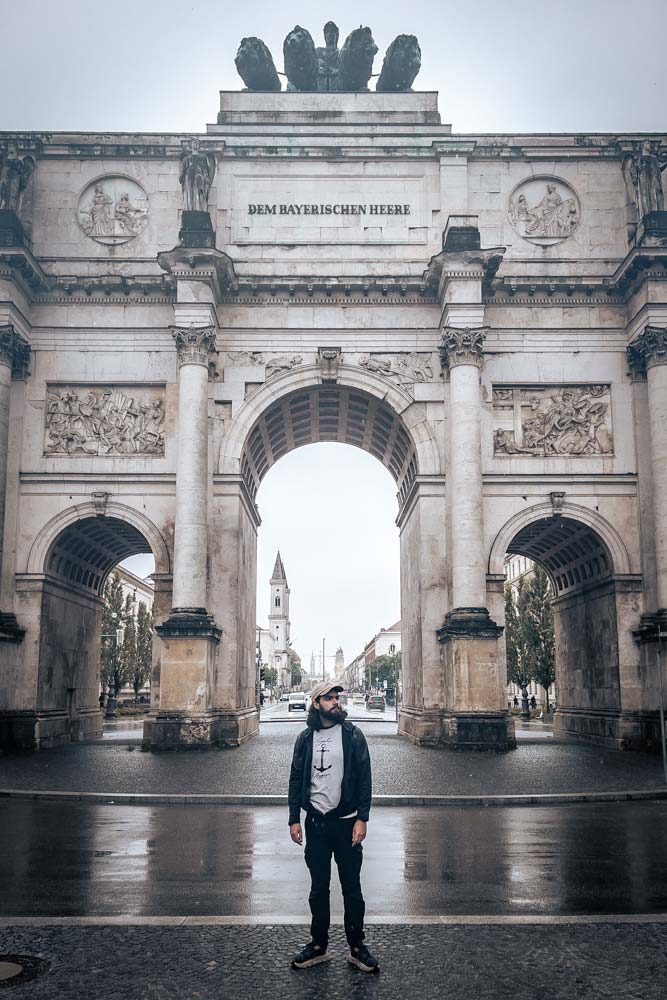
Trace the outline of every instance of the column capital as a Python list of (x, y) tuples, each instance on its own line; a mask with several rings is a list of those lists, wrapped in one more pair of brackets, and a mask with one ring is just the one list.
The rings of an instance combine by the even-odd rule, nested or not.
[(11, 324), (0, 326), (0, 362), (16, 371), (26, 371), (30, 353), (30, 347), (27, 341), (15, 329)]
[(639, 336), (627, 349), (628, 360), (633, 374), (639, 373), (657, 365), (667, 365), (667, 328), (647, 325)]
[(173, 332), (178, 358), (179, 367), (186, 364), (196, 364), (209, 368), (209, 354), (216, 349), (216, 331), (212, 326), (203, 327), (177, 328)]
[(443, 327), (439, 350), (442, 367), (446, 370), (461, 365), (473, 365), (481, 369), (483, 361), (483, 343), (487, 327), (465, 328)]

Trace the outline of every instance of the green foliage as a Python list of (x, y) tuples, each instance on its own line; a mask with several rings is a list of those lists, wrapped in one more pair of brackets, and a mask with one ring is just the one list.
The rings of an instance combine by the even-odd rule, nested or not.
[(291, 687), (300, 687), (302, 682), (303, 674), (301, 667), (300, 660), (294, 651), (290, 650), (289, 652), (291, 671)]
[(537, 565), (531, 584), (531, 604), (530, 629), (534, 653), (533, 675), (536, 682), (543, 687), (546, 697), (546, 709), (549, 710), (549, 687), (555, 680), (555, 643), (553, 613), (551, 607), (551, 589), (547, 575), (541, 566)]
[(104, 689), (112, 690), (116, 697), (124, 685), (128, 682), (130, 674), (123, 653), (123, 644), (117, 641), (117, 630), (125, 627), (126, 609), (121, 582), (114, 574), (110, 574), (104, 588), (103, 597), (101, 643), (101, 678)]
[(548, 689), (555, 679), (555, 647), (553, 617), (551, 606), (551, 590), (547, 574), (537, 563), (533, 574), (528, 581), (523, 577), (519, 578), (515, 588), (506, 583), (505, 590), (505, 631), (508, 680), (520, 686), (525, 694), (528, 683), (533, 679), (545, 689), (547, 711), (549, 707)]
[(375, 658), (365, 669), (367, 687), (383, 687), (385, 679), (389, 688), (395, 688), (401, 665), (401, 652), (395, 654), (389, 655), (384, 654)]
[(150, 677), (152, 661), (153, 629), (153, 616), (144, 602), (139, 602), (136, 623), (136, 653), (132, 675), (132, 683), (135, 693), (135, 701), (137, 701), (139, 693)]
[(277, 669), (273, 667), (264, 666), (264, 678), (266, 687), (268, 687), (272, 689), (276, 687), (278, 683), (278, 676)]

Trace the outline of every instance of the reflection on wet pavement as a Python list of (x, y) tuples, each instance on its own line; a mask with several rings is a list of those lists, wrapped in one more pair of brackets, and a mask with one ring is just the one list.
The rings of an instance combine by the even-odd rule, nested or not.
[[(301, 850), (289, 841), (286, 809), (202, 806), (100, 806), (66, 803), (5, 801), (0, 807), (0, 913), (15, 916), (122, 914), (147, 915), (235, 915), (304, 917), (307, 911), (308, 878)], [(667, 905), (667, 802), (529, 808), (375, 808), (366, 841), (363, 877), (369, 915), (490, 914), (498, 915), (661, 912)], [(333, 912), (341, 917), (341, 896), (334, 879)]]

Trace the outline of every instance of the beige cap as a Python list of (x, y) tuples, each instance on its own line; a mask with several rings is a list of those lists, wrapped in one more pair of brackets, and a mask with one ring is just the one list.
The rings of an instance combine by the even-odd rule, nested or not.
[(314, 704), (316, 700), (332, 691), (343, 691), (344, 689), (342, 685), (335, 681), (320, 681), (314, 685), (310, 692), (311, 700)]

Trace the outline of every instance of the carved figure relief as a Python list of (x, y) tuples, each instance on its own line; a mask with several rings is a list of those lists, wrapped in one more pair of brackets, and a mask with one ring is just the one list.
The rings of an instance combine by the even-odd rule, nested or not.
[(153, 389), (134, 391), (131, 397), (120, 389), (80, 386), (67, 387), (49, 386), (47, 392), (44, 454), (124, 455), (128, 457), (138, 455), (164, 455), (164, 399), (162, 391)]
[(395, 379), (401, 385), (430, 381), (433, 377), (433, 371), (431, 365), (431, 354), (421, 354), (414, 352), (391, 355), (385, 354), (367, 354), (362, 356), (359, 362), (360, 366), (371, 372)]
[(544, 245), (554, 244), (572, 235), (575, 231), (580, 220), (580, 210), (579, 201), (573, 189), (565, 182), (552, 178), (532, 178), (517, 185), (510, 199), (509, 217), (515, 231), (525, 239)]
[(235, 351), (237, 352), (226, 352), (226, 357), (230, 360), (233, 365), (241, 367), (258, 366), (264, 364), (264, 358), (262, 354), (258, 352)]
[(570, 385), (561, 387), (509, 388), (493, 388), (494, 454), (498, 456), (527, 455), (544, 456), (585, 456), (613, 454), (613, 440), (611, 426), (610, 385)]
[(180, 159), (179, 174), (179, 181), (181, 185), (183, 198), (183, 207), (185, 211), (207, 212), (209, 194), (216, 168), (215, 156), (210, 152), (201, 151), (199, 140), (193, 137), (185, 145)]
[(276, 375), (284, 371), (288, 371), (302, 364), (303, 362), (303, 357), (299, 355), (290, 356), (286, 355), (281, 355), (270, 358), (266, 363), (266, 377), (268, 378)]
[(149, 215), (148, 197), (138, 183), (128, 178), (119, 176), (103, 178), (92, 183), (84, 190), (79, 200), (78, 216), (80, 225), (85, 235), (103, 244), (114, 245), (125, 243), (137, 237), (145, 228)]

